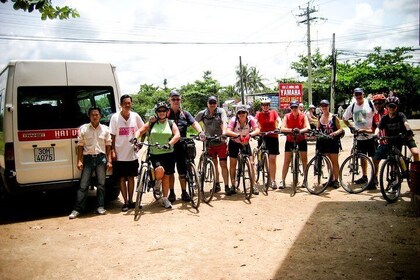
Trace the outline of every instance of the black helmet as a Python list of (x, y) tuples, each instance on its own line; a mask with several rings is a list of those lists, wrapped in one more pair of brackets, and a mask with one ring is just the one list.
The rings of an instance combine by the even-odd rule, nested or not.
[(394, 104), (394, 105), (398, 106), (400, 102), (398, 97), (394, 96), (390, 96), (386, 98), (386, 105)]
[(156, 104), (154, 108), (155, 113), (158, 113), (156, 112), (160, 109), (158, 108), (165, 108), (166, 112), (167, 110), (168, 112), (169, 108), (166, 102), (160, 102), (156, 103)]

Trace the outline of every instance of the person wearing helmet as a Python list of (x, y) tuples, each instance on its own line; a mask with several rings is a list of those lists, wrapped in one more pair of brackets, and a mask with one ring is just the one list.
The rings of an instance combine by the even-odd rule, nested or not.
[[(276, 110), (271, 110), (270, 105), (271, 100), (267, 97), (263, 97), (261, 100), (261, 110), (257, 112), (256, 117), (255, 117), (258, 122), (260, 128), (260, 132), (266, 132), (273, 131), (277, 129), (281, 126), (281, 120)], [(269, 167), (271, 183), (271, 187), (273, 190), (277, 189), (276, 179), (277, 167), (277, 162), (276, 157), (280, 154), (278, 134), (271, 134), (264, 136), (265, 138), (266, 148), (268, 149), (269, 159)], [(259, 139), (258, 146), (260, 146), (263, 140)]]
[(156, 180), (162, 180), (162, 200), (163, 206), (167, 209), (172, 208), (172, 204), (168, 199), (170, 179), (170, 176), (174, 174), (175, 170), (175, 159), (173, 155), (174, 145), (180, 140), (180, 133), (176, 123), (171, 120), (168, 120), (169, 106), (164, 102), (159, 102), (154, 106), (155, 114), (155, 119), (153, 123), (150, 121), (145, 124), (138, 132), (138, 137), (143, 137), (148, 131), (148, 142), (153, 144), (157, 143), (164, 147), (164, 149), (156, 147), (150, 147), (150, 159), (155, 170)]
[(112, 139), (111, 155), (113, 162), (113, 175), (120, 180), (119, 181), (121, 192), (124, 202), (121, 211), (126, 212), (130, 208), (134, 208), (135, 204), (133, 201), (134, 183), (134, 179), (137, 175), (139, 165), (137, 155), (129, 141), (134, 137), (137, 130), (144, 126), (144, 123), (140, 116), (135, 112), (131, 111), (132, 105), (132, 98), (128, 95), (122, 95), (120, 101), (121, 111), (112, 115), (109, 126)]
[(340, 123), (338, 116), (330, 113), (330, 105), (329, 101), (324, 99), (320, 101), (320, 107), (322, 111), (318, 124), (317, 129), (324, 133), (329, 135), (332, 139), (327, 139), (321, 138), (317, 139), (316, 144), (316, 148), (322, 153), (323, 153), (329, 157), (332, 163), (332, 179), (328, 186), (335, 188), (341, 187), (338, 181), (339, 175), (339, 153), (341, 144), (340, 140), (340, 136), (343, 131), (343, 127), (342, 129)]
[[(238, 153), (242, 146), (245, 146), (245, 152), (250, 155), (252, 155), (251, 147), (249, 143), (250, 137), (258, 135), (260, 131), (257, 122), (255, 118), (249, 115), (248, 108), (244, 105), (239, 105), (236, 110), (236, 116), (232, 117), (229, 122), (226, 132), (226, 136), (233, 137), (229, 139), (228, 146), (228, 152), (230, 165), (229, 166), (231, 183), (230, 192), (226, 195), (231, 195), (236, 193), (236, 188), (235, 177)], [(257, 195), (259, 194), (258, 190), (255, 185), (255, 173), (252, 167), (251, 172), (252, 181), (254, 184), (253, 194)], [(250, 156), (251, 166), (253, 166), (253, 160)]]
[[(375, 144), (374, 135), (372, 130), (372, 126), (373, 116), (375, 112), (375, 108), (371, 101), (364, 97), (364, 90), (361, 88), (354, 88), (353, 95), (355, 100), (347, 107), (345, 112), (343, 116), (343, 121), (349, 128), (351, 132), (358, 131), (368, 133), (368, 138), (362, 135), (358, 136), (357, 143), (358, 148), (361, 153), (365, 154), (373, 159), (375, 152)], [(356, 184), (362, 184), (367, 182), (367, 163), (364, 161), (361, 162), (362, 168), (362, 177), (355, 181)], [(349, 120), (353, 120), (352, 124)], [(371, 180), (372, 185), (374, 180)]]
[[(227, 124), (228, 120), (226, 112), (223, 108), (218, 107), (218, 101), (216, 96), (210, 96), (207, 101), (207, 108), (197, 113), (195, 120), (198, 122), (203, 122), (206, 137), (207, 136), (221, 136), (225, 134), (227, 128)], [(224, 139), (219, 141), (211, 141), (208, 145), (208, 153), (212, 158), (216, 168), (216, 193), (221, 191), (219, 180), (219, 168), (217, 168), (220, 162), (223, 180), (225, 185), (225, 193), (230, 193), (229, 182), (229, 174), (227, 166), (227, 145)]]
[[(188, 111), (181, 109), (181, 104), (182, 100), (181, 95), (177, 90), (172, 90), (169, 95), (169, 100), (170, 108), (168, 114), (168, 119), (173, 120), (176, 124), (180, 132), (180, 137), (187, 137), (187, 130), (188, 126), (192, 126), (199, 134), (205, 136), (200, 125)], [(179, 180), (182, 192), (181, 197), (182, 201), (186, 202), (190, 202), (190, 197), (186, 189), (186, 182), (185, 175), (186, 177), (187, 160), (185, 154), (187, 153), (186, 149), (181, 141), (178, 141), (174, 146), (174, 152), (175, 164), (178, 172)], [(168, 198), (172, 204), (176, 199), (174, 188), (175, 182), (175, 178), (174, 174), (170, 174), (169, 187), (170, 190)]]
[(309, 107), (308, 111), (305, 113), (308, 119), (311, 129), (315, 129), (316, 128), (318, 123), (318, 119), (315, 112), (316, 108), (315, 106), (311, 104)]
[(303, 103), (299, 103), (298, 108), (300, 112), (304, 113), (305, 112), (304, 105)]
[(398, 97), (394, 96), (389, 96), (386, 100), (386, 106), (389, 113), (383, 117), (380, 122), (378, 128), (384, 131), (385, 136), (397, 136), (403, 133), (404, 137), (403, 141), (399, 140), (392, 141), (388, 141), (383, 146), (382, 156), (386, 156), (388, 151), (390, 151), (389, 145), (393, 145), (397, 146), (400, 151), (403, 145), (408, 146), (412, 154), (414, 162), (420, 160), (419, 154), (419, 150), (416, 145), (415, 141), (413, 137), (414, 134), (409, 125), (406, 117), (404, 113), (398, 111), (398, 107), (400, 102)]
[(291, 159), (291, 151), (294, 145), (294, 141), (293, 132), (298, 134), (296, 139), (298, 146), (303, 167), (303, 170), (305, 170), (307, 165), (307, 143), (306, 138), (304, 134), (309, 131), (310, 127), (308, 119), (305, 114), (301, 112), (298, 108), (299, 103), (296, 101), (292, 101), (290, 104), (291, 112), (285, 115), (281, 128), (281, 132), (287, 133), (286, 141), (285, 146), (285, 152), (283, 165), (282, 172), (282, 179), (279, 186), (280, 190), (285, 188), (285, 181), (288, 171)]
[[(373, 132), (375, 132), (378, 137), (384, 136), (383, 130), (377, 129), (381, 120), (384, 116), (388, 114), (388, 110), (385, 107), (385, 101), (386, 99), (384, 94), (379, 92), (373, 96), (372, 100), (374, 104), (376, 111), (373, 117), (372, 128)], [(378, 182), (377, 178), (379, 170), (379, 164), (381, 159), (385, 159), (382, 151), (385, 140), (380, 140), (378, 146), (376, 142), (375, 145), (377, 145), (375, 150), (375, 154), (373, 158), (373, 162), (375, 169), (375, 176), (373, 180), (373, 183), (368, 186), (367, 190), (373, 190), (377, 189)]]

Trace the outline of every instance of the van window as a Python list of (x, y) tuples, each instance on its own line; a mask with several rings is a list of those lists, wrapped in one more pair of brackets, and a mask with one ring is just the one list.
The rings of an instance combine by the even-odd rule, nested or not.
[(114, 95), (112, 87), (75, 87), (61, 86), (53, 87), (50, 86), (46, 87), (18, 87), (18, 102), (19, 106), (18, 113), (18, 130), (25, 130), (47, 129), (66, 128), (76, 128), (85, 123), (89, 123), (88, 110), (90, 106), (98, 106), (103, 112), (101, 121), (108, 125), (112, 113), (116, 111), (116, 106), (114, 102)]

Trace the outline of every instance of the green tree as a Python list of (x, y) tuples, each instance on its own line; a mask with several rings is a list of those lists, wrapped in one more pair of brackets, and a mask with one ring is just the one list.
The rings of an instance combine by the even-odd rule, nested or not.
[(267, 90), (267, 88), (264, 84), (263, 81), (265, 80), (260, 74), (258, 70), (254, 66), (248, 67), (247, 63), (246, 65), (242, 65), (242, 69), (238, 66), (236, 71), (237, 79), (236, 86), (238, 90), (239, 91), (241, 87), (241, 77), (242, 79), (242, 83), (245, 93), (246, 94), (250, 94), (254, 93), (263, 92)]
[[(80, 16), (77, 10), (66, 6), (61, 7), (57, 6), (53, 7), (51, 0), (10, 0), (14, 3), (12, 7), (16, 10), (22, 10), (26, 11), (30, 13), (37, 9), (40, 12), (42, 20), (51, 19), (57, 19), (57, 18), (61, 20), (65, 19), (69, 19), (71, 17), (76, 18)], [(0, 0), (3, 4), (9, 1), (7, 0)]]
[(133, 103), (133, 111), (137, 112), (141, 116), (146, 120), (153, 113), (153, 109), (155, 104), (160, 101), (167, 101), (168, 97), (168, 91), (161, 89), (157, 86), (146, 84), (142, 84), (139, 91), (137, 94), (132, 95)]

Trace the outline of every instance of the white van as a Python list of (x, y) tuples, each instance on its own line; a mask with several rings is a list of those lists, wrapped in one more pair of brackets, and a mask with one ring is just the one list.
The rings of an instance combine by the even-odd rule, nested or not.
[[(89, 107), (94, 106), (100, 107), (103, 113), (101, 122), (108, 125), (111, 114), (116, 112), (119, 102), (120, 92), (114, 66), (108, 63), (73, 61), (12, 61), (0, 72), (0, 188), (9, 193), (33, 190), (48, 190), (60, 188), (77, 188), (79, 184), (80, 172), (76, 167), (77, 135), (79, 126), (90, 121), (87, 114)], [(117, 198), (119, 194), (119, 187), (108, 174), (107, 179), (107, 199), (111, 200)]]

